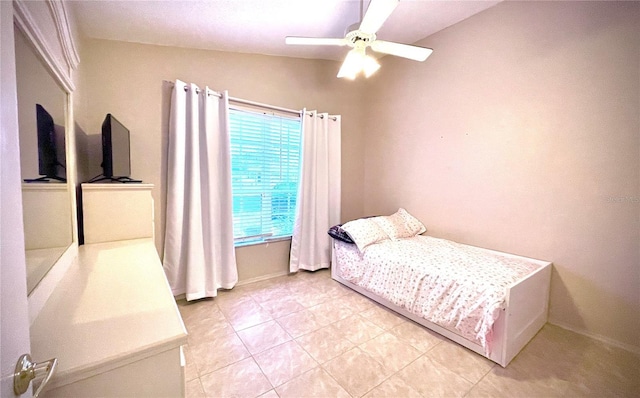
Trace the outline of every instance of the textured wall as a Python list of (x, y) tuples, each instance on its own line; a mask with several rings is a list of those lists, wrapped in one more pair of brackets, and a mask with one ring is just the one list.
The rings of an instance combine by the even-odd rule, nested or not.
[(640, 350), (640, 73), (640, 3), (630, 2), (505, 2), (418, 42), (436, 51), (424, 64), (384, 58), (380, 72), (367, 88), (371, 102), (365, 142), (365, 212), (369, 214), (390, 213), (402, 205), (423, 220), (432, 235), (554, 262), (549, 321)]

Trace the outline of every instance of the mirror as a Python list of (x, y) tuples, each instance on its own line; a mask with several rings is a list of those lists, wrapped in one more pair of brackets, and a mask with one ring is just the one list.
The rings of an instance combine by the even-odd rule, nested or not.
[(66, 172), (67, 156), (65, 149), (65, 125), (67, 118), (67, 93), (52, 75), (49, 69), (41, 60), (25, 35), (18, 27), (14, 25), (16, 62), (16, 70), (21, 176), (23, 180), (32, 180), (22, 184), (23, 210), (27, 272), (27, 287), (29, 295), (71, 244), (73, 239), (70, 189), (66, 181)]

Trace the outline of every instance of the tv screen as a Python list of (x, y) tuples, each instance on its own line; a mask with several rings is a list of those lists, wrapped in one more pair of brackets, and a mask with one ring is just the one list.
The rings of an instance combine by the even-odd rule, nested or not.
[(111, 114), (107, 114), (102, 126), (103, 173), (104, 177), (111, 178), (130, 177), (130, 153), (129, 130), (123, 125)]
[(56, 178), (56, 171), (58, 163), (56, 152), (56, 138), (54, 121), (52, 117), (45, 109), (42, 105), (36, 103), (37, 134), (39, 175), (51, 178)]

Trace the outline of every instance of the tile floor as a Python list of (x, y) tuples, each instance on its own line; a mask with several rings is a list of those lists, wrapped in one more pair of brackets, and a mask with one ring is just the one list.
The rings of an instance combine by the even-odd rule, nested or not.
[(560, 397), (583, 396), (640, 397), (640, 357), (620, 349), (551, 325), (546, 325), (506, 369), (391, 312), (332, 280), (328, 270), (305, 272), (236, 287), (230, 291), (221, 291), (217, 298), (190, 303), (177, 302), (189, 334), (186, 350), (187, 397), (432, 397)]

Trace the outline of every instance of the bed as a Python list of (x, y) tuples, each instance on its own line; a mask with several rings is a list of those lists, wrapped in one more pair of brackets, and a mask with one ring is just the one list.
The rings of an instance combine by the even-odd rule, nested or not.
[(418, 323), (505, 367), (533, 337), (547, 321), (548, 298), (552, 263), (462, 244), (425, 235), (425, 226), (402, 208), (390, 216), (381, 216), (355, 220), (343, 225), (334, 226), (329, 232), (333, 239), (331, 276), (335, 280), (392, 310)]

